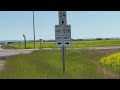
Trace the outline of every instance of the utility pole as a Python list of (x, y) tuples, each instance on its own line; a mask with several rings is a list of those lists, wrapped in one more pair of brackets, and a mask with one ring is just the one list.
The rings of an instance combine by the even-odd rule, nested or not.
[(34, 41), (34, 49), (35, 47), (35, 29), (34, 18), (34, 10), (33, 12), (33, 29)]
[(42, 39), (39, 39), (40, 45), (40, 50), (42, 48), (41, 43), (42, 43)]
[(23, 34), (25, 46), (25, 50), (26, 48), (26, 36)]

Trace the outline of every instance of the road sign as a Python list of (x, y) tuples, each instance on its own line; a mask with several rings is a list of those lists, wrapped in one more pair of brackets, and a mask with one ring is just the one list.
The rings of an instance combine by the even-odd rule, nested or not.
[(59, 25), (67, 25), (66, 12), (67, 11), (59, 11)]
[(71, 46), (71, 41), (64, 41), (64, 46)]
[(56, 46), (60, 47), (64, 47), (62, 46), (64, 45), (62, 41), (58, 41), (57, 43), (56, 41)]
[(65, 54), (65, 47), (67, 46), (71, 46), (71, 25), (67, 25), (66, 11), (60, 11), (58, 12), (59, 18), (59, 25), (55, 25), (55, 36), (56, 44), (58, 47), (62, 47), (62, 54), (63, 68), (63, 74), (65, 71), (65, 56), (64, 58)]
[(59, 41), (55, 43), (57, 44), (56, 45), (59, 47), (67, 46), (71, 46), (71, 41)]
[(71, 25), (55, 25), (55, 35), (56, 45), (59, 46), (71, 46)]

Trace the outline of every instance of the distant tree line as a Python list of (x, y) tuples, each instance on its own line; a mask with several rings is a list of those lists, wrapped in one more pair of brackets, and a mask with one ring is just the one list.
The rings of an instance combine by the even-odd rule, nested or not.
[[(92, 39), (88, 38), (90, 39), (70, 39), (73, 41), (85, 41), (98, 40), (120, 40), (120, 38), (96, 38)], [(22, 41), (17, 40), (19, 41), (10, 41), (6, 42), (8, 41), (4, 42), (5, 41), (0, 42), (0, 45), (8, 44), (15, 43), (23, 43), (25, 41), (21, 40)], [(55, 40), (42, 40), (42, 42), (55, 42)], [(28, 40), (25, 42), (34, 42), (34, 40)], [(40, 42), (40, 40), (36, 40), (35, 42)]]

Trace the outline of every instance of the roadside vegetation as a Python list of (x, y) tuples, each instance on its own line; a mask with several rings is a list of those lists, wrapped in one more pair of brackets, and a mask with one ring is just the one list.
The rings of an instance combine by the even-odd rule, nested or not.
[[(95, 40), (91, 41), (72, 41), (72, 46), (70, 47), (74, 48), (89, 47), (100, 47), (115, 46), (120, 46), (120, 40)], [(54, 42), (43, 42), (41, 43), (41, 47), (40, 46), (40, 42), (36, 42), (36, 48), (58, 48), (56, 47), (56, 43)], [(11, 49), (24, 49), (25, 45), (24, 47), (24, 43), (19, 43), (21, 44), (17, 43), (12, 43), (14, 44), (10, 44), (6, 46), (2, 46), (2, 48)], [(26, 46), (28, 48), (26, 49), (30, 49), (34, 48), (34, 43), (32, 42), (28, 42)]]
[(106, 57), (103, 57), (101, 60), (101, 64), (109, 70), (116, 72), (120, 74), (120, 52), (118, 53), (117, 53), (110, 55)]
[(102, 79), (119, 78), (120, 80), (120, 74), (112, 72), (112, 69), (109, 73), (105, 73), (104, 67), (101, 65), (100, 60), (104, 57), (108, 56), (114, 53), (120, 52), (119, 48), (115, 50), (66, 50), (65, 57), (66, 67), (66, 71), (67, 72), (63, 73), (62, 68), (62, 59), (61, 55), (62, 55), (60, 50), (41, 50), (35, 51), (30, 54), (25, 54), (27, 55), (21, 54), (22, 55), (11, 56), (7, 58), (7, 62), (5, 64), (5, 68), (1, 71), (0, 72), (0, 78), (3, 79)]

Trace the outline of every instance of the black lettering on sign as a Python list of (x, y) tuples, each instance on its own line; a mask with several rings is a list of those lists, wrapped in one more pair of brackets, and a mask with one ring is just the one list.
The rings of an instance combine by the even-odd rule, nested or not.
[(58, 42), (57, 44), (59, 45), (63, 43)]
[(56, 37), (56, 39), (60, 39), (59, 40), (63, 38), (61, 37)]
[(62, 39), (62, 37), (59, 38)]
[(66, 43), (64, 43), (68, 45), (70, 43), (68, 42)]
[(63, 17), (61, 20), (60, 18), (60, 22), (62, 25), (66, 24), (66, 21)]
[(62, 13), (60, 13), (60, 17), (62, 17)]
[(67, 37), (64, 37), (64, 39), (67, 39)]
[(61, 31), (62, 30), (57, 30), (57, 33), (60, 33)]
[(62, 19), (62, 24), (64, 24), (64, 21)]
[(61, 13), (59, 14), (60, 16), (58, 17), (62, 18), (60, 17), (65, 17), (66, 16), (65, 13)]
[(70, 33), (70, 29), (64, 29), (64, 31), (62, 32), (66, 33)]

